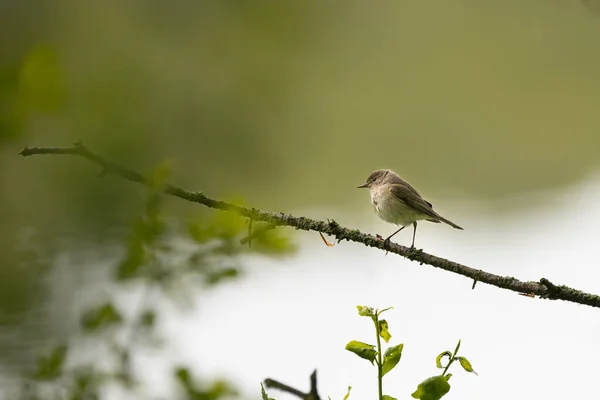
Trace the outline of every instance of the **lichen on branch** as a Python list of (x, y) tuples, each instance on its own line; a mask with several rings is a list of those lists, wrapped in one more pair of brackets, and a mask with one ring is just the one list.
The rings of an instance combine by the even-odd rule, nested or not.
[[(385, 242), (379, 237), (341, 226), (333, 220), (322, 221), (283, 213), (275, 213), (253, 208), (244, 207), (209, 197), (200, 192), (191, 192), (167, 183), (162, 190), (166, 194), (222, 211), (236, 213), (251, 220), (265, 222), (273, 226), (288, 226), (300, 230), (320, 232), (334, 237), (339, 241), (345, 240), (391, 252), (411, 260), (470, 278), (475, 282), (480, 282), (526, 295), (555, 300), (562, 300), (594, 307), (600, 307), (600, 296), (588, 293), (565, 286), (556, 285), (544, 278), (537, 282), (524, 282), (512, 277), (501, 276), (455, 262), (391, 242)], [(71, 147), (27, 147), (20, 152), (23, 157), (38, 155), (70, 155), (84, 158), (102, 167), (102, 174), (112, 175), (148, 186), (152, 185), (149, 179), (136, 171), (113, 163), (87, 149), (82, 143), (78, 142)]]

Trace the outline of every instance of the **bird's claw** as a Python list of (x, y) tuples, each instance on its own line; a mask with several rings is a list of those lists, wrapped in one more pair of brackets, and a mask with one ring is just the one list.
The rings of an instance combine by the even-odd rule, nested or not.
[(408, 250), (409, 253), (422, 253), (423, 251), (423, 249), (418, 249), (414, 246), (411, 246)]

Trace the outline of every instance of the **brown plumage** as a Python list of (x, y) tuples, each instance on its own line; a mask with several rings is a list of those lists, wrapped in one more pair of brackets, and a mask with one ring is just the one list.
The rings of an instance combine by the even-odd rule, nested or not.
[(415, 240), (417, 221), (424, 220), (436, 223), (442, 222), (462, 231), (463, 228), (443, 217), (434, 211), (431, 203), (423, 199), (419, 193), (407, 182), (401, 179), (397, 174), (390, 170), (376, 170), (369, 175), (365, 184), (358, 186), (360, 188), (368, 188), (371, 195), (371, 200), (375, 213), (384, 221), (401, 226), (396, 232), (388, 237), (386, 241), (407, 226), (411, 224), (414, 226), (412, 248)]

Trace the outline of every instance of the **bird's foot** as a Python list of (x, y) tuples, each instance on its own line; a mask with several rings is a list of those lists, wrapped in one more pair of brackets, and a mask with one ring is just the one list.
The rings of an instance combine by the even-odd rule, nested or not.
[[(382, 239), (384, 238), (379, 235), (377, 235), (380, 240), (383, 240), (382, 248), (385, 248), (390, 243), (390, 239), (389, 237), (384, 240)], [(389, 252), (390, 251), (386, 250), (385, 256), (387, 256)]]
[(423, 249), (420, 249), (416, 248), (414, 245), (408, 248), (408, 253), (413, 254), (418, 253), (422, 253), (423, 251)]

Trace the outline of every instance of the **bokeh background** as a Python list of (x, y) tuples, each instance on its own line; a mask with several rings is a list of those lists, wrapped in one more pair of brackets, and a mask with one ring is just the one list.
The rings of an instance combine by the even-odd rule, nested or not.
[[(147, 190), (114, 178), (96, 178), (99, 169), (84, 161), (65, 157), (18, 157), (23, 146), (67, 146), (79, 140), (106, 158), (149, 174), (160, 164), (168, 165), (171, 183), (219, 198), (234, 198), (261, 209), (336, 220), (343, 225), (385, 235), (393, 230), (373, 216), (366, 193), (354, 189), (375, 168), (392, 168), (415, 186), (441, 214), (465, 227), (464, 233), (434, 224), (420, 226), (416, 243), (428, 252), (488, 271), (525, 280), (547, 279), (600, 294), (596, 228), (600, 218), (600, 152), (600, 22), (597, 3), (571, 0), (479, 2), (337, 2), (108, 0), (101, 2), (66, 0), (4, 0), (0, 1), (0, 355), (0, 371), (7, 388), (19, 387), (21, 377), (50, 346), (78, 338), (77, 313), (94, 299), (118, 291), (102, 271), (119, 260), (133, 219), (144, 207)], [(159, 297), (155, 306), (162, 311), (160, 350), (143, 350), (136, 358), (144, 393), (107, 389), (105, 398), (170, 398), (176, 391), (167, 372), (174, 364), (185, 362), (206, 380), (223, 378), (235, 385), (243, 398), (259, 398), (259, 382), (269, 375), (303, 389), (313, 368), (319, 369), (321, 395), (342, 398), (350, 384), (353, 398), (367, 398), (375, 393), (374, 370), (343, 349), (350, 339), (370, 341), (370, 325), (356, 316), (355, 304), (396, 308), (387, 316), (394, 339), (405, 343), (405, 353), (394, 378), (388, 378), (389, 393), (405, 399), (422, 379), (436, 373), (433, 359), (460, 339), (479, 376), (456, 372), (449, 398), (479, 399), (587, 397), (594, 384), (600, 327), (599, 312), (581, 306), (534, 300), (482, 285), (472, 292), (467, 280), (348, 242), (327, 249), (315, 233), (285, 233), (298, 249), (282, 257), (243, 255), (244, 277), (194, 292), (183, 309)], [(174, 227), (209, 213), (177, 199), (166, 199), (162, 210)], [(95, 354), (92, 344), (74, 358)], [(138, 301), (124, 297), (123, 308), (133, 307)], [(409, 232), (395, 239), (409, 244)]]

